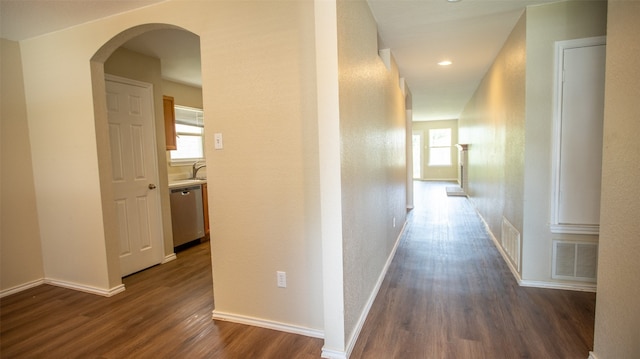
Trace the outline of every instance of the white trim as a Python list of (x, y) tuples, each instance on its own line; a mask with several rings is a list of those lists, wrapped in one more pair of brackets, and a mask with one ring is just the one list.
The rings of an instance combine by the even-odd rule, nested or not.
[(107, 290), (91, 286), (81, 284), (58, 280), (52, 279), (44, 279), (44, 284), (47, 284), (64, 288), (70, 289), (87, 293), (94, 294), (106, 297), (110, 297), (125, 291), (125, 287), (124, 284), (117, 285), (117, 286)]
[(518, 285), (525, 287), (529, 287), (551, 289), (569, 290), (573, 291), (592, 292), (597, 292), (597, 286), (594, 282), (593, 284), (587, 283), (566, 283), (546, 281), (524, 280), (520, 280)]
[(415, 179), (413, 180), (428, 181), (435, 181), (452, 182), (455, 184), (459, 185), (458, 180), (458, 178), (434, 178), (427, 177), (419, 179)]
[(44, 284), (44, 279), (38, 279), (9, 288), (0, 291), (0, 298), (20, 292), (28, 289), (36, 287), (42, 284)]
[(560, 181), (560, 146), (562, 138), (562, 94), (564, 78), (564, 50), (574, 48), (593, 46), (606, 45), (606, 36), (593, 37), (555, 42), (554, 71), (553, 122), (552, 128), (553, 132), (552, 139), (551, 191), (551, 201), (550, 220), (552, 233), (581, 234), (599, 234), (599, 225), (579, 224), (567, 224), (559, 223)]
[(550, 230), (552, 233), (565, 234), (578, 234), (595, 235), (599, 235), (599, 225), (591, 225), (569, 224), (550, 224)]
[(32, 288), (45, 284), (83, 292), (102, 296), (106, 297), (110, 297), (122, 292), (125, 290), (124, 283), (108, 290), (103, 289), (90, 286), (58, 280), (44, 278), (29, 282), (7, 289), (0, 291), (0, 298)]
[(321, 354), (321, 358), (332, 359), (348, 359), (348, 357), (346, 353), (341, 351), (332, 350), (332, 349), (323, 348)]
[(497, 249), (501, 255), (504, 261), (507, 265), (515, 278), (519, 284), (522, 282), (521, 275), (518, 270), (514, 265), (511, 260), (509, 256), (504, 249), (501, 244), (491, 231), (489, 226), (483, 217), (480, 213), (476, 211), (485, 228), (486, 231), (489, 235), (494, 245)]
[(309, 328), (263, 319), (240, 315), (213, 310), (212, 315), (212, 319), (215, 320), (225, 321), (258, 327), (270, 329), (317, 338), (324, 338), (324, 332), (321, 330)]
[(175, 253), (171, 253), (171, 254), (165, 256), (161, 264), (164, 264), (172, 261), (176, 259), (177, 259), (177, 257)]
[(590, 350), (588, 359), (598, 359), (596, 355), (591, 351)]
[[(105, 73), (105, 81), (109, 81), (139, 87), (146, 89), (150, 89), (152, 96), (151, 98), (153, 99), (153, 84), (132, 79)], [(154, 102), (152, 99), (152, 103)]]
[(484, 225), (486, 230), (495, 246), (496, 247), (515, 278), (519, 286), (552, 289), (556, 289), (577, 291), (590, 292), (597, 292), (597, 285), (594, 283), (569, 283), (545, 281), (525, 280), (522, 279), (521, 275), (513, 265), (510, 260), (507, 253), (506, 253), (497, 239), (490, 230), (488, 225), (483, 217), (478, 212), (478, 215)]

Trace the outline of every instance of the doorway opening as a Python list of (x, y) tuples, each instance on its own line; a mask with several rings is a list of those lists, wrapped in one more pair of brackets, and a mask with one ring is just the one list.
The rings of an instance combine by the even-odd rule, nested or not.
[[(108, 100), (105, 76), (109, 75), (149, 84), (152, 90), (152, 105), (154, 153), (150, 160), (154, 162), (158, 182), (148, 184), (148, 191), (155, 191), (159, 200), (159, 219), (156, 230), (160, 237), (161, 255), (158, 262), (165, 263), (176, 258), (172, 236), (169, 190), (169, 157), (166, 147), (162, 97), (168, 92), (173, 93), (182, 87), (189, 88), (189, 97), (200, 98), (195, 100), (202, 109), (202, 90), (200, 70), (200, 44), (198, 35), (176, 26), (164, 24), (147, 24), (130, 28), (117, 35), (102, 46), (91, 59), (95, 123), (97, 141), (104, 228), (109, 278), (110, 283), (122, 284), (122, 276), (127, 274), (121, 271), (121, 255), (123, 251), (123, 232), (121, 224), (123, 218), (126, 222), (131, 211), (118, 211), (113, 204), (117, 190), (113, 180), (120, 168), (115, 168), (114, 154), (112, 152), (113, 142), (110, 132), (114, 128), (109, 123), (108, 111), (111, 105)], [(187, 59), (186, 68), (181, 70), (172, 60), (162, 58), (168, 52), (180, 53), (180, 57)], [(184, 45), (191, 45), (191, 49), (185, 49)], [(185, 105), (194, 106), (188, 100)]]

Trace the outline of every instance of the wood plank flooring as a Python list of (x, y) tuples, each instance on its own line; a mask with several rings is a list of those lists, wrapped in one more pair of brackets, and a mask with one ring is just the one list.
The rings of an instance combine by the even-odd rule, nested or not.
[(376, 359), (381, 358), (467, 358), (508, 359), (513, 358), (586, 359), (592, 349), (595, 309), (595, 293), (520, 287), (501, 258), (474, 209), (465, 197), (446, 197), (446, 183), (415, 182), (415, 208), (410, 215), (405, 234), (350, 358)]
[[(446, 197), (445, 187), (451, 183), (416, 182), (416, 208), (411, 212), (406, 232), (352, 354), (350, 359), (431, 358), (586, 358), (593, 342), (595, 294), (519, 287), (492, 244), (476, 214), (464, 197)], [(182, 251), (176, 261), (157, 266), (125, 278), (126, 291), (111, 298), (107, 298), (44, 285), (0, 299), (0, 358), (138, 358), (307, 359), (320, 357), (323, 340), (265, 329), (211, 320), (213, 305), (209, 242)]]
[(5, 358), (137, 358), (219, 358), (228, 359), (255, 358), (289, 358), (314, 359), (319, 357), (323, 343), (321, 339), (313, 338), (211, 319), (213, 307), (212, 280), (209, 241), (179, 252), (177, 260), (157, 266), (124, 278), (126, 291), (111, 298), (106, 298), (47, 285), (41, 286), (3, 298), (0, 303), (0, 357)]

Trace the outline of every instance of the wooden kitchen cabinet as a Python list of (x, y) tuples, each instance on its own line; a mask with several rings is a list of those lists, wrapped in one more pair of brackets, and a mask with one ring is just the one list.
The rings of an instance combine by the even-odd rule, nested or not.
[(175, 121), (174, 98), (170, 96), (163, 96), (163, 102), (164, 120), (165, 130), (166, 150), (177, 150), (177, 138), (175, 126)]
[(208, 187), (207, 183), (205, 183), (201, 185), (203, 200), (203, 209), (204, 223), (204, 227), (205, 235), (204, 240), (209, 240), (210, 238), (210, 232), (208, 202)]

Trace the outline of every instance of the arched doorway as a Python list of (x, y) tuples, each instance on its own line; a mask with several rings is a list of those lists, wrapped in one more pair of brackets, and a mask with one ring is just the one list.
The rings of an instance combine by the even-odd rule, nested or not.
[[(91, 70), (97, 147), (105, 241), (107, 255), (108, 275), (111, 286), (121, 285), (119, 225), (118, 214), (114, 208), (113, 200), (114, 196), (113, 175), (113, 162), (110, 149), (109, 124), (107, 113), (107, 96), (105, 86), (105, 65), (113, 55), (122, 50), (122, 46), (134, 39), (148, 38), (149, 34), (162, 32), (164, 34), (180, 33), (198, 36), (180, 27), (164, 24), (145, 24), (128, 29), (115, 36), (101, 47), (91, 59)], [(166, 153), (164, 149), (164, 129), (162, 115), (162, 79), (159, 73), (151, 79), (147, 78), (136, 78), (136, 72), (145, 72), (134, 68), (132, 63), (131, 72), (117, 75), (151, 83), (153, 88), (153, 103), (155, 118), (155, 138), (157, 142), (155, 154), (156, 167), (158, 174), (158, 193), (160, 205), (161, 218), (160, 222), (162, 237), (163, 254), (162, 263), (175, 259), (171, 234), (171, 216), (169, 198)]]

